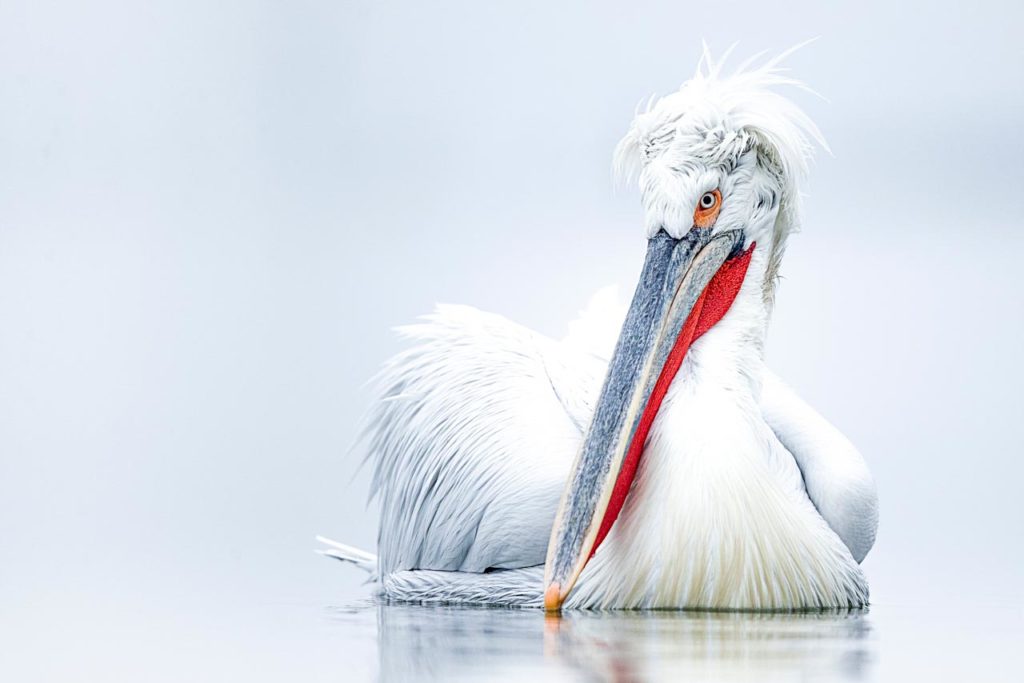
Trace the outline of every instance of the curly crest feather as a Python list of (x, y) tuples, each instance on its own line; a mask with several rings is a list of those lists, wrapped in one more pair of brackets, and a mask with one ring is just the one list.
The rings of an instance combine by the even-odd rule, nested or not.
[(816, 125), (800, 107), (776, 90), (785, 86), (810, 91), (802, 82), (789, 76), (781, 63), (803, 43), (761, 63), (763, 52), (745, 61), (727, 76), (723, 70), (731, 48), (716, 62), (706, 46), (693, 76), (676, 91), (661, 98), (651, 97), (643, 107), (638, 109), (629, 129), (614, 152), (613, 170), (622, 182), (638, 182), (643, 196), (648, 233), (690, 221), (686, 203), (680, 203), (677, 178), (699, 167), (732, 170), (741, 155), (756, 149), (759, 165), (774, 177), (780, 190), (778, 218), (772, 238), (772, 252), (768, 281), (773, 283), (787, 237), (798, 228), (799, 190), (817, 145), (828, 151), (827, 143)]

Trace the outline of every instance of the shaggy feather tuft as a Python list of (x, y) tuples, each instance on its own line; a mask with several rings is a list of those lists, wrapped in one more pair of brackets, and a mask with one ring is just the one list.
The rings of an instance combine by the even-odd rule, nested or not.
[(742, 156), (755, 150), (758, 164), (780, 190), (778, 214), (770, 240), (771, 247), (766, 280), (766, 300), (770, 301), (787, 237), (799, 228), (800, 189), (817, 145), (828, 151), (827, 143), (816, 125), (799, 106), (777, 91), (786, 86), (812, 92), (805, 84), (789, 75), (781, 63), (805, 42), (771, 59), (762, 60), (762, 53), (748, 59), (727, 75), (724, 68), (732, 47), (716, 62), (706, 45), (693, 77), (681, 85), (678, 91), (660, 98), (651, 97), (643, 108), (639, 108), (629, 130), (614, 151), (613, 172), (623, 182), (640, 182), (648, 236), (664, 227), (674, 236), (689, 229), (695, 197), (715, 187), (741, 163)]

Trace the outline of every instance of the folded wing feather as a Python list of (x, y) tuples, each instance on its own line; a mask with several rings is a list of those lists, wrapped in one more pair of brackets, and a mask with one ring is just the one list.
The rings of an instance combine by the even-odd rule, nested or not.
[(415, 344), (391, 360), (379, 375), (380, 398), (370, 414), (369, 448), (375, 467), (373, 486), (381, 507), (378, 547), (381, 574), (416, 569), (480, 572), (490, 569), (527, 567), (543, 563), (553, 517), (603, 378), (605, 362), (500, 317), (463, 306), (439, 306), (433, 315), (399, 330)]

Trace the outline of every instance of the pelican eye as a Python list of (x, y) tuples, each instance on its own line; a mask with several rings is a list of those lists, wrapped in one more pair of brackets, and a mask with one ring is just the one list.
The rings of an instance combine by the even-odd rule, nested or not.
[(694, 214), (694, 226), (702, 228), (707, 228), (713, 226), (717, 218), (721, 208), (722, 199), (721, 192), (716, 189), (705, 193), (699, 199)]

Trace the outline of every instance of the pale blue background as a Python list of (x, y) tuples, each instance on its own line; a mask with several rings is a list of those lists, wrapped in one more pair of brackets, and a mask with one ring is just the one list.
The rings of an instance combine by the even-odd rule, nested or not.
[(389, 330), (442, 301), (474, 304), (558, 336), (592, 291), (611, 282), (631, 289), (644, 248), (636, 193), (611, 189), (609, 156), (640, 98), (674, 89), (694, 69), (702, 36), (719, 52), (738, 39), (740, 57), (821, 37), (789, 60), (794, 72), (828, 99), (795, 93), (829, 138), (835, 157), (821, 155), (807, 190), (805, 230), (791, 242), (770, 343), (770, 363), (861, 447), (877, 476), (883, 507), (878, 544), (864, 565), (873, 588), (878, 649), (869, 674), (933, 667), (936, 673), (999, 672), (997, 636), (947, 637), (965, 652), (953, 662), (916, 661), (886, 638), (915, 642), (916, 627), (885, 619), (885, 609), (998, 609), (997, 632), (1020, 643), (1024, 430), (1021, 406), (1024, 277), (1021, 273), (1024, 160), (1021, 11), (1013, 2), (827, 3), (749, 2), (510, 3), (332, 2), (0, 2), (0, 634), (5, 644), (0, 670), (4, 680), (117, 677), (350, 680), (377, 671), (374, 632), (343, 630), (322, 609), (365, 594), (357, 575), (311, 554), (315, 532), (372, 549), (376, 514), (365, 506), (367, 477), (349, 452), (368, 393), (363, 384), (399, 343)]

